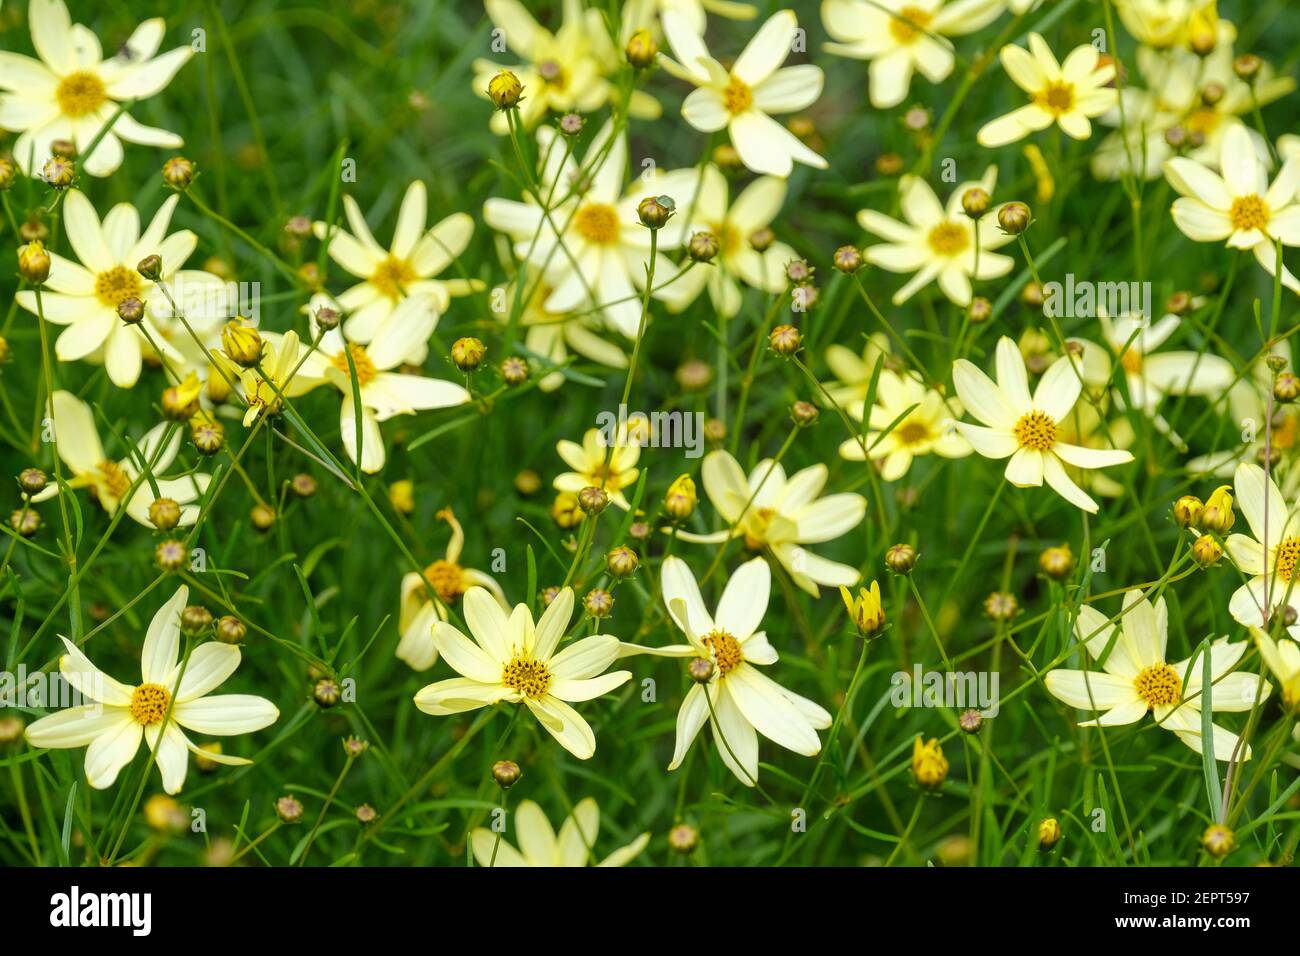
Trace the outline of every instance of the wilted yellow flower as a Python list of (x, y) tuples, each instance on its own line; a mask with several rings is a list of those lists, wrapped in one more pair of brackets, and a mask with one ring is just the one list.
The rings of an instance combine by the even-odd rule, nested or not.
[(860, 588), (856, 600), (847, 588), (841, 585), (839, 589), (849, 616), (860, 636), (867, 637), (875, 636), (883, 629), (886, 618), (881, 599), (878, 581), (872, 581), (870, 589)]
[(938, 789), (945, 781), (950, 767), (936, 737), (924, 743), (919, 735), (915, 738), (912, 761), (912, 771), (919, 786), (926, 789)]

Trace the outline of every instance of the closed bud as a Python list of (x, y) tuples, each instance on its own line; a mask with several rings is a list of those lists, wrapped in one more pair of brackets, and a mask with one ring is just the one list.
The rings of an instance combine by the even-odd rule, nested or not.
[(326, 332), (337, 328), (340, 322), (340, 316), (337, 310), (327, 306), (323, 306), (314, 313), (315, 323), (320, 330)]
[(988, 617), (995, 621), (1004, 622), (1012, 619), (1019, 611), (1018, 602), (1014, 595), (1008, 592), (993, 592), (984, 600), (984, 610)]
[(1046, 851), (1051, 849), (1059, 843), (1062, 837), (1062, 830), (1058, 820), (1052, 817), (1042, 819), (1038, 826), (1038, 841), (1040, 849)]
[(193, 181), (195, 174), (195, 164), (185, 157), (177, 156), (167, 160), (162, 167), (162, 175), (165, 183), (170, 187), (177, 190), (183, 190), (189, 187)]
[(241, 644), (245, 639), (247, 631), (246, 626), (236, 617), (229, 615), (224, 615), (216, 622), (215, 635), (217, 640), (224, 644), (233, 645)]
[(486, 348), (480, 339), (472, 337), (462, 337), (454, 342), (449, 353), (454, 365), (463, 372), (469, 373), (474, 371), (482, 365), (486, 355)]
[(692, 659), (687, 666), (687, 673), (691, 680), (698, 684), (708, 684), (712, 679), (715, 672), (715, 667), (712, 661), (706, 658), (698, 657)]
[(138, 297), (128, 296), (119, 303), (116, 310), (119, 320), (128, 325), (136, 325), (142, 322), (145, 316), (145, 305)]
[(23, 279), (33, 285), (42, 285), (48, 278), (51, 266), (51, 259), (42, 242), (38, 240), (33, 240), (20, 247), (18, 251), (18, 264), (19, 272)]
[(665, 495), (664, 510), (670, 519), (677, 521), (682, 521), (688, 518), (693, 514), (698, 502), (695, 483), (689, 475), (683, 474), (673, 481)]
[(786, 264), (786, 278), (795, 285), (801, 285), (811, 282), (814, 277), (815, 270), (805, 259), (794, 259)]
[(1166, 303), (1166, 311), (1176, 316), (1182, 317), (1188, 314), (1191, 310), (1193, 306), (1193, 298), (1190, 292), (1180, 290), (1172, 294), (1168, 299)]
[(958, 725), (963, 732), (969, 734), (977, 734), (982, 728), (984, 719), (979, 710), (972, 708), (968, 708), (960, 713), (958, 717)]
[(910, 574), (914, 567), (918, 556), (914, 547), (905, 543), (899, 543), (889, 548), (886, 553), (885, 558), (886, 565), (892, 572), (902, 575)]
[(937, 739), (933, 738), (924, 744), (921, 737), (917, 736), (914, 741), (911, 769), (916, 782), (922, 789), (935, 790), (941, 787), (945, 781), (949, 770), (949, 764)]
[(181, 570), (186, 564), (189, 556), (188, 551), (184, 543), (175, 539), (168, 539), (161, 542), (155, 547), (154, 557), (155, 563), (159, 569), (165, 572), (175, 572)]
[(155, 254), (150, 254), (140, 260), (137, 266), (137, 272), (145, 279), (151, 281), (155, 281), (161, 278), (163, 265), (160, 255)]
[(635, 573), (639, 565), (639, 558), (633, 550), (625, 546), (619, 546), (609, 551), (606, 556), (606, 567), (612, 577), (619, 578), (625, 578)]
[(502, 379), (507, 385), (516, 386), (521, 385), (529, 379), (529, 367), (527, 361), (521, 357), (513, 356), (506, 359), (501, 363), (500, 372)]
[(1044, 301), (1044, 292), (1041, 284), (1034, 281), (1030, 281), (1022, 288), (1019, 299), (1026, 306), (1033, 309), (1041, 309)]
[(1185, 495), (1177, 499), (1172, 507), (1175, 520), (1179, 527), (1186, 528), (1197, 526), (1201, 519), (1205, 506), (1203, 502), (1197, 496)]
[(998, 212), (998, 222), (1004, 233), (1011, 235), (1020, 235), (1029, 227), (1031, 220), (1031, 212), (1028, 206), (1022, 202), (1011, 202), (1004, 205)]
[(266, 503), (258, 503), (250, 510), (250, 522), (256, 530), (263, 533), (268, 531), (274, 526), (277, 516), (275, 509)]
[(56, 189), (65, 189), (73, 184), (76, 174), (76, 163), (71, 157), (55, 155), (46, 160), (43, 166), (41, 176), (50, 186)]
[(165, 497), (159, 497), (149, 504), (148, 511), (148, 516), (152, 524), (160, 530), (170, 530), (178, 526), (181, 516), (181, 509), (179, 504), (173, 499)]
[(718, 254), (720, 247), (717, 237), (712, 232), (697, 232), (692, 235), (688, 244), (688, 255), (694, 262), (706, 263), (712, 261)]
[(699, 836), (699, 830), (690, 824), (685, 822), (674, 825), (670, 830), (667, 838), (670, 849), (683, 855), (691, 853), (698, 846)]
[(9, 519), (10, 528), (21, 537), (29, 538), (35, 535), (41, 528), (42, 520), (39, 513), (33, 508), (29, 506), (25, 506), (12, 512)]
[(5, 191), (12, 187), (17, 175), (17, 169), (16, 165), (10, 157), (0, 157), (0, 191)]
[(977, 218), (987, 212), (991, 202), (991, 198), (987, 190), (977, 186), (968, 188), (962, 195), (961, 200), (962, 208), (966, 215), (972, 218)]
[(312, 693), (313, 699), (318, 706), (324, 709), (328, 709), (337, 705), (341, 699), (341, 690), (337, 682), (330, 678), (322, 678), (314, 684)]
[(209, 421), (200, 421), (194, 424), (191, 429), (191, 440), (198, 452), (203, 455), (208, 456), (216, 454), (222, 447), (224, 443), (224, 425), (214, 420)]
[(1233, 61), (1233, 70), (1237, 77), (1248, 83), (1253, 83), (1258, 76), (1263, 66), (1263, 60), (1256, 55), (1247, 53), (1237, 56)]
[(182, 612), (180, 621), (182, 632), (190, 636), (197, 636), (206, 632), (213, 625), (213, 618), (211, 612), (205, 607), (201, 605), (189, 605)]
[(609, 495), (604, 489), (594, 486), (587, 486), (580, 490), (577, 497), (578, 504), (583, 513), (590, 516), (598, 515), (605, 510), (609, 503)]
[(584, 608), (593, 618), (600, 619), (606, 618), (611, 614), (614, 603), (614, 598), (609, 592), (602, 589), (593, 589), (587, 593), (584, 599)]
[(41, 469), (29, 468), (23, 470), (18, 477), (18, 483), (23, 493), (30, 496), (37, 494), (44, 490), (48, 481), (47, 476)]
[(1197, 565), (1203, 569), (1207, 569), (1218, 563), (1223, 556), (1223, 549), (1215, 539), (1208, 535), (1200, 535), (1192, 544), (1192, 555)]
[(1287, 366), (1286, 358), (1282, 355), (1276, 354), (1269, 354), (1265, 361), (1268, 368), (1275, 373), (1283, 371)]
[(641, 224), (653, 230), (661, 229), (675, 213), (675, 201), (669, 196), (661, 196), (643, 198), (637, 206), (638, 217)]
[(318, 489), (318, 485), (316, 479), (311, 475), (304, 473), (299, 473), (294, 475), (290, 483), (290, 488), (297, 497), (302, 498), (309, 498), (315, 495)]
[(833, 265), (839, 271), (845, 274), (851, 274), (860, 270), (864, 264), (864, 259), (860, 250), (856, 246), (846, 245), (838, 248), (833, 255)]
[(501, 70), (490, 81), (487, 89), (488, 97), (498, 109), (504, 111), (516, 107), (522, 97), (523, 87), (517, 76), (508, 70)]
[(300, 822), (304, 813), (304, 808), (301, 802), (290, 794), (277, 799), (275, 803), (275, 809), (277, 816), (282, 823), (289, 824), (295, 824)]
[(532, 469), (525, 469), (517, 473), (514, 480), (514, 486), (519, 495), (530, 496), (541, 490), (542, 484), (540, 475)]
[(559, 120), (557, 125), (561, 133), (568, 137), (574, 137), (581, 133), (585, 125), (585, 120), (583, 116), (577, 113), (570, 112), (563, 115)]
[(1049, 577), (1059, 581), (1068, 578), (1071, 574), (1075, 566), (1075, 558), (1068, 544), (1048, 548), (1042, 551), (1039, 558), (1040, 569)]
[(501, 789), (507, 790), (514, 786), (522, 778), (522, 771), (518, 764), (509, 760), (502, 760), (494, 763), (491, 769), (491, 774), (493, 779)]
[(261, 360), (263, 349), (263, 341), (257, 329), (243, 324), (236, 319), (226, 323), (221, 334), (222, 349), (230, 360), (241, 367), (250, 368), (256, 366)]
[(389, 501), (395, 512), (404, 515), (412, 515), (415, 509), (414, 484), (410, 479), (400, 479), (391, 483), (388, 490)]
[(792, 421), (801, 428), (813, 426), (819, 418), (819, 409), (814, 405), (805, 401), (798, 401), (792, 404), (790, 411)]
[(766, 251), (775, 241), (775, 233), (769, 228), (765, 227), (757, 230), (750, 234), (748, 241), (751, 247), (756, 251), (761, 253)]
[(744, 169), (743, 163), (736, 149), (729, 143), (724, 143), (714, 148), (711, 157), (714, 164), (725, 173), (737, 174)]
[(640, 70), (645, 69), (654, 64), (658, 49), (652, 34), (647, 29), (638, 29), (628, 40), (625, 51), (628, 62), (635, 69)]
[(969, 319), (972, 324), (977, 325), (982, 324), (990, 320), (993, 314), (993, 310), (992, 303), (986, 297), (977, 296), (972, 298), (969, 309)]
[(887, 177), (895, 176), (902, 172), (904, 165), (903, 159), (899, 154), (892, 152), (886, 152), (877, 157), (875, 164), (876, 171), (879, 175)]
[(1291, 372), (1283, 372), (1276, 377), (1274, 384), (1274, 396), (1277, 401), (1286, 404), (1293, 403), (1300, 394), (1300, 378)]
[(1202, 836), (1201, 843), (1206, 852), (1216, 859), (1222, 859), (1234, 850), (1236, 846), (1235, 834), (1229, 827), (1219, 824), (1214, 824), (1206, 828)]
[(797, 353), (801, 347), (802, 336), (798, 329), (792, 325), (784, 324), (774, 327), (769, 335), (769, 343), (772, 350), (779, 355), (788, 357)]

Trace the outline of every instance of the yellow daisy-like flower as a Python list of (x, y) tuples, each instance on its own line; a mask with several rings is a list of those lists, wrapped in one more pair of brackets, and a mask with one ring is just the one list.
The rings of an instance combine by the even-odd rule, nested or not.
[(182, 728), (201, 734), (224, 736), (255, 732), (277, 721), (279, 710), (266, 698), (243, 694), (211, 695), (238, 667), (242, 656), (238, 647), (211, 640), (196, 647), (185, 662), (180, 660), (180, 615), (188, 600), (188, 587), (181, 586), (170, 600), (154, 615), (141, 649), (141, 683), (135, 686), (121, 683), (99, 670), (72, 641), (62, 638), (67, 653), (60, 658), (60, 673), (77, 691), (96, 703), (67, 708), (33, 722), (25, 731), (29, 745), (40, 748), (86, 748), (85, 769), (88, 784), (97, 790), (110, 787), (135, 755), (143, 738), (162, 774), (163, 789), (170, 795), (180, 791), (187, 775), (188, 751), (226, 765), (248, 765), (251, 761), (200, 748), (189, 739)]
[(338, 329), (332, 329), (322, 336), (315, 350), (304, 361), (299, 375), (309, 382), (329, 382), (341, 392), (340, 435), (347, 456), (356, 463), (358, 456), (358, 429), (352, 377), (355, 370), (357, 392), (360, 402), (361, 432), (360, 465), (365, 473), (379, 472), (386, 463), (386, 450), (379, 423), (398, 415), (409, 415), (419, 411), (445, 408), (467, 403), (472, 399), (465, 387), (447, 381), (393, 371), (416, 349), (424, 347), (438, 319), (429, 299), (411, 297), (402, 302), (367, 345), (346, 341)]
[(124, 101), (138, 102), (162, 91), (195, 51), (183, 46), (156, 57), (166, 27), (158, 17), (140, 24), (113, 57), (105, 60), (99, 38), (85, 26), (72, 23), (64, 0), (31, 0), (28, 11), (33, 43), (39, 59), (0, 51), (0, 128), (20, 133), (11, 151), (23, 172), (32, 176), (51, 155), (50, 143), (62, 139), (71, 141), (81, 154), (112, 120), (94, 150), (79, 158), (79, 166), (92, 176), (108, 176), (120, 166), (124, 157), (123, 142), (174, 149), (184, 144), (181, 136), (139, 123), (125, 111), (114, 117)]
[[(1150, 712), (1159, 725), (1172, 732), (1197, 753), (1203, 752), (1202, 727), (1204, 656), (1167, 664), (1167, 612), (1163, 597), (1153, 605), (1137, 588), (1124, 594), (1124, 614), (1115, 625), (1092, 606), (1080, 607), (1074, 631), (1093, 659), (1101, 661), (1101, 672), (1055, 668), (1044, 677), (1047, 690), (1068, 705), (1083, 710), (1104, 712), (1097, 718), (1081, 722), (1081, 726), (1117, 726), (1135, 723)], [(1217, 712), (1247, 712), (1270, 693), (1272, 686), (1257, 675), (1245, 672), (1230, 673), (1250, 646), (1244, 641), (1229, 644), (1227, 637), (1215, 641), (1206, 651), (1210, 658), (1212, 711)], [(1230, 760), (1238, 747), (1238, 735), (1214, 724), (1212, 749), (1215, 760)], [(1251, 759), (1250, 747), (1242, 747), (1236, 759)]]
[[(525, 800), (520, 803), (513, 816), (515, 835), (519, 845), (518, 850), (498, 834), (484, 828), (475, 828), (470, 835), (470, 845), (476, 861), (481, 866), (512, 867), (584, 867), (594, 858), (592, 851), (599, 831), (600, 813), (596, 799), (588, 797), (579, 802), (563, 823), (557, 835), (541, 808), (533, 801)], [(622, 867), (641, 853), (649, 842), (650, 834), (646, 832), (641, 834), (631, 843), (615, 851), (595, 865), (601, 867)]]
[(781, 68), (793, 46), (799, 27), (793, 10), (781, 10), (765, 22), (728, 71), (710, 53), (701, 35), (689, 19), (670, 9), (663, 14), (664, 33), (677, 60), (660, 53), (659, 60), (667, 72), (698, 87), (683, 102), (682, 115), (691, 126), (702, 132), (711, 133), (726, 129), (744, 165), (754, 172), (789, 177), (795, 161), (820, 169), (827, 168), (826, 160), (807, 146), (769, 115), (796, 112), (812, 105), (821, 94), (824, 78), (821, 68), (811, 64)]
[(682, 311), (707, 287), (711, 303), (720, 315), (729, 318), (739, 313), (742, 302), (741, 284), (772, 294), (782, 293), (787, 285), (785, 265), (799, 256), (786, 242), (774, 241), (762, 253), (753, 248), (749, 238), (770, 226), (779, 213), (786, 197), (786, 182), (777, 176), (762, 176), (750, 183), (729, 204), (727, 179), (717, 167), (711, 164), (703, 170), (700, 188), (691, 211), (692, 219), (691, 232), (707, 231), (718, 239), (718, 253), (708, 266), (698, 266), (684, 273), (665, 290), (671, 310)]
[[(210, 484), (210, 474), (198, 473), (172, 479), (157, 477), (171, 467), (179, 452), (182, 439), (181, 430), (176, 429), (164, 446), (164, 439), (170, 426), (161, 422), (144, 435), (126, 457), (115, 461), (106, 456), (96, 428), (91, 407), (68, 391), (55, 391), (48, 412), (53, 425), (56, 446), (60, 458), (71, 471), (66, 483), (72, 489), (89, 488), (100, 505), (112, 516), (123, 505), (132, 519), (148, 528), (155, 527), (149, 516), (149, 508), (157, 498), (169, 498), (181, 505), (179, 527), (192, 526), (201, 511), (197, 502)], [(31, 499), (37, 502), (53, 498), (60, 490), (53, 482)], [(131, 486), (143, 472), (147, 475), (127, 498)]]
[(932, 83), (940, 83), (951, 74), (954, 66), (953, 46), (947, 37), (973, 33), (991, 22), (1002, 12), (1004, 0), (883, 0), (825, 0), (820, 8), (827, 33), (837, 42), (826, 44), (826, 51), (847, 57), (869, 60), (869, 88), (871, 104), (879, 110), (898, 106), (907, 97), (914, 72), (919, 72)]
[(758, 733), (796, 753), (814, 757), (822, 747), (816, 731), (831, 726), (832, 716), (817, 704), (782, 687), (756, 668), (776, 663), (779, 656), (760, 627), (769, 601), (772, 571), (761, 556), (744, 564), (730, 577), (713, 616), (706, 610), (697, 582), (687, 563), (672, 555), (663, 560), (661, 578), (663, 599), (675, 625), (686, 635), (689, 644), (654, 648), (624, 643), (622, 653), (701, 659), (712, 663), (713, 671), (708, 683), (695, 683), (687, 694), (678, 713), (674, 754), (668, 770), (677, 770), (706, 720), (710, 722), (717, 751), (724, 763), (745, 786), (756, 786), (758, 774)]
[(630, 509), (630, 504), (623, 493), (623, 489), (634, 486), (640, 471), (636, 466), (640, 456), (641, 445), (628, 436), (628, 430), (625, 426), (620, 428), (612, 448), (602, 430), (593, 428), (585, 432), (581, 446), (570, 440), (557, 441), (556, 449), (559, 455), (572, 470), (558, 475), (554, 481), (555, 490), (576, 494), (588, 487), (599, 487), (607, 493), (611, 502), (624, 510)]
[(869, 208), (858, 212), (858, 222), (863, 228), (887, 241), (866, 248), (864, 255), (869, 262), (895, 273), (915, 273), (893, 296), (893, 304), (902, 305), (926, 285), (937, 280), (941, 290), (954, 304), (968, 306), (972, 296), (971, 279), (983, 280), (1001, 277), (1011, 271), (1015, 260), (994, 251), (1015, 239), (998, 226), (997, 216), (1001, 206), (988, 210), (976, 224), (962, 209), (962, 197), (971, 187), (979, 187), (991, 194), (996, 185), (997, 167), (989, 166), (981, 180), (961, 184), (950, 194), (946, 207), (940, 203), (931, 186), (918, 176), (906, 175), (899, 180), (899, 195), (904, 223)]
[[(428, 670), (438, 659), (437, 649), (432, 637), (433, 626), (439, 620), (448, 620), (447, 608), (461, 598), (471, 587), (478, 586), (488, 589), (504, 609), (509, 609), (504, 593), (498, 583), (486, 572), (464, 567), (460, 563), (465, 537), (462, 527), (450, 508), (443, 508), (435, 515), (451, 527), (451, 536), (443, 557), (431, 563), (422, 574), (410, 572), (402, 577), (398, 628), (401, 636), (395, 655), (417, 671)], [(435, 594), (430, 595), (428, 584), (432, 585)]]
[(1270, 276), (1280, 273), (1281, 283), (1300, 294), (1300, 282), (1281, 262), (1275, 248), (1275, 240), (1287, 246), (1300, 246), (1300, 204), (1297, 200), (1297, 190), (1300, 185), (1300, 158), (1287, 160), (1272, 183), (1268, 183), (1266, 167), (1257, 154), (1249, 131), (1241, 124), (1225, 132), (1219, 164), (1222, 176), (1193, 160), (1177, 156), (1164, 164), (1165, 177), (1181, 197), (1170, 208), (1175, 224), (1187, 237), (1200, 242), (1225, 242), (1229, 248), (1250, 250)]
[(758, 10), (752, 4), (730, 0), (628, 0), (623, 6), (623, 26), (621, 36), (625, 42), (636, 29), (656, 27), (655, 15), (673, 11), (683, 18), (698, 34), (704, 35), (707, 23), (706, 12), (731, 20), (751, 20), (757, 16)]
[[(1248, 581), (1235, 591), (1229, 603), (1229, 612), (1236, 621), (1249, 626), (1267, 627), (1275, 610), (1289, 608), (1300, 611), (1300, 503), (1289, 507), (1277, 486), (1259, 465), (1244, 462), (1236, 468), (1233, 483), (1236, 503), (1248, 523), (1250, 534), (1233, 533), (1225, 541), (1225, 548), (1237, 569), (1248, 577)], [(1300, 640), (1300, 625), (1293, 625), (1287, 630)]]
[(990, 459), (1009, 458), (1004, 477), (1018, 487), (1039, 487), (1045, 482), (1069, 502), (1090, 513), (1096, 513), (1098, 504), (1067, 475), (1065, 465), (1093, 469), (1126, 463), (1134, 459), (1130, 452), (1117, 449), (1100, 449), (1071, 444), (1063, 440), (1061, 426), (1074, 407), (1082, 388), (1080, 374), (1067, 355), (1058, 359), (1047, 369), (1031, 397), (1024, 359), (1014, 342), (1005, 336), (1000, 339), (996, 351), (997, 384), (970, 362), (960, 358), (953, 366), (953, 383), (964, 406), (983, 426), (958, 422), (957, 427), (976, 452)]
[(1115, 77), (1114, 63), (1100, 64), (1097, 48), (1087, 44), (1075, 48), (1062, 63), (1058, 62), (1044, 39), (1035, 32), (1028, 37), (1029, 51), (1014, 45), (1003, 46), (999, 55), (1004, 68), (1013, 81), (1032, 97), (1029, 104), (986, 124), (976, 136), (980, 145), (991, 148), (1017, 141), (1032, 133), (1056, 124), (1070, 137), (1082, 140), (1091, 137), (1091, 118), (1099, 116), (1118, 104), (1118, 90), (1107, 86)]
[[(368, 345), (388, 324), (401, 321), (413, 313), (398, 313), (398, 308), (408, 299), (422, 300), (425, 309), (432, 310), (437, 320), (449, 307), (450, 298), (483, 290), (483, 284), (478, 280), (436, 278), (465, 250), (473, 234), (473, 220), (465, 213), (456, 213), (427, 229), (427, 191), (422, 181), (412, 181), (404, 194), (390, 246), (386, 249), (376, 241), (356, 200), (345, 194), (342, 200), (349, 231), (316, 221), (312, 227), (317, 239), (329, 238), (329, 256), (350, 274), (362, 280), (337, 296), (337, 304), (348, 314), (343, 328), (350, 341)], [(412, 364), (422, 364), (427, 356), (427, 336), (410, 344), (410, 351), (401, 358)], [(307, 310), (313, 314), (323, 306), (335, 306), (335, 300), (319, 295), (314, 297)]]
[(713, 534), (698, 534), (679, 530), (674, 533), (682, 540), (703, 543), (719, 543), (739, 535), (750, 550), (767, 549), (781, 564), (800, 588), (817, 597), (820, 586), (852, 586), (859, 580), (857, 569), (816, 555), (803, 545), (834, 540), (859, 524), (865, 515), (866, 500), (855, 492), (820, 496), (830, 473), (824, 464), (813, 465), (788, 476), (781, 464), (770, 459), (762, 460), (747, 477), (736, 460), (726, 451), (717, 450), (705, 457), (701, 472), (705, 491), (717, 512), (731, 527)]
[[(908, 376), (882, 368), (877, 385), (876, 400), (869, 413), (868, 427), (864, 437), (846, 439), (840, 446), (839, 453), (844, 459), (861, 461), (868, 457), (881, 463), (881, 477), (886, 481), (897, 481), (907, 473), (915, 457), (934, 453), (946, 458), (960, 458), (970, 455), (972, 450), (968, 442), (953, 426), (953, 419), (961, 415), (961, 406), (957, 401), (946, 402), (943, 395)], [(862, 410), (860, 405), (856, 416), (861, 418)]]
[[(622, 67), (621, 52), (614, 47), (600, 10), (593, 7), (585, 10), (581, 0), (564, 0), (561, 26), (554, 33), (541, 26), (523, 4), (513, 0), (485, 0), (484, 6), (506, 47), (525, 61), (505, 66), (483, 59), (474, 61), (474, 91), (485, 98), (490, 80), (504, 68), (515, 74), (523, 86), (523, 95), (518, 105), (520, 121), (529, 130), (553, 111), (559, 113), (575, 112), (587, 114), (597, 111), (614, 95), (615, 89), (607, 78)], [(643, 119), (656, 119), (662, 111), (657, 101), (643, 90), (634, 90), (627, 108), (632, 116)], [(508, 133), (508, 120), (503, 112), (495, 112), (490, 127), (498, 134)]]
[[(189, 229), (167, 234), (178, 197), (172, 195), (162, 205), (142, 233), (139, 212), (129, 203), (116, 204), (101, 221), (89, 199), (80, 190), (70, 189), (63, 200), (63, 227), (79, 263), (50, 252), (51, 266), (39, 306), (47, 321), (65, 327), (55, 341), (55, 355), (63, 362), (85, 360), (104, 365), (110, 381), (119, 388), (131, 388), (139, 379), (144, 355), (155, 355), (154, 343), (172, 366), (185, 365), (186, 359), (159, 330), (159, 321), (170, 323), (173, 314), (165, 295), (155, 283), (144, 280), (136, 269), (145, 255), (157, 254), (162, 260), (161, 282), (175, 288), (178, 303), (189, 316), (189, 306), (197, 301), (194, 319), (206, 328), (226, 305), (225, 287), (215, 275), (181, 268), (197, 246), (197, 237)], [(145, 316), (137, 326), (122, 322), (116, 308), (130, 297), (145, 303)], [(35, 291), (23, 290), (14, 297), (18, 304), (33, 314), (39, 313)]]
[(415, 694), (415, 705), (426, 714), (441, 716), (469, 711), (500, 702), (525, 705), (559, 744), (579, 759), (589, 759), (595, 752), (595, 738), (590, 726), (569, 704), (605, 695), (632, 678), (630, 671), (604, 672), (619, 655), (619, 639), (609, 634), (594, 635), (559, 647), (573, 612), (573, 591), (563, 588), (535, 625), (527, 605), (519, 604), (509, 617), (486, 588), (473, 587), (464, 596), (463, 610), (473, 641), (447, 622), (436, 622), (432, 637), (442, 658), (462, 676), (430, 684)]

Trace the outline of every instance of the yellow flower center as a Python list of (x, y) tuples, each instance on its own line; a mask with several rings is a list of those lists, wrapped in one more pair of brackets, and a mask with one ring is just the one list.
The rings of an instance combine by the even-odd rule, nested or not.
[(539, 77), (546, 85), (562, 91), (567, 87), (567, 74), (564, 68), (558, 61), (547, 59), (538, 63), (537, 70)]
[(363, 346), (356, 343), (349, 343), (346, 351), (341, 351), (334, 356), (331, 361), (332, 365), (346, 375), (350, 376), (350, 370), (348, 362), (348, 353), (351, 352), (352, 362), (355, 367), (357, 381), (359, 386), (364, 386), (374, 380), (377, 374), (376, 367)]
[(970, 246), (970, 236), (966, 229), (958, 223), (946, 221), (940, 223), (933, 228), (928, 235), (927, 240), (931, 248), (936, 254), (944, 256), (954, 256), (962, 252)]
[(889, 31), (893, 38), (900, 44), (909, 44), (915, 41), (929, 25), (933, 16), (925, 10), (912, 6), (904, 6), (895, 16), (891, 16), (889, 20)]
[(1035, 95), (1034, 100), (1039, 106), (1057, 116), (1070, 112), (1074, 108), (1075, 98), (1075, 93), (1073, 84), (1059, 82), (1055, 82), (1050, 84)]
[(77, 71), (65, 77), (56, 89), (55, 98), (63, 115), (74, 118), (86, 116), (97, 111), (108, 99), (106, 87), (97, 74), (89, 71)]
[(1294, 577), (1298, 561), (1300, 561), (1300, 538), (1292, 537), (1283, 540), (1276, 548), (1274, 558), (1276, 575), (1285, 581), (1290, 582)]
[(130, 709), (133, 718), (144, 727), (162, 722), (166, 714), (170, 699), (168, 691), (162, 686), (158, 684), (146, 683), (135, 688), (131, 696)]
[(1252, 194), (1238, 197), (1233, 200), (1229, 216), (1234, 229), (1239, 231), (1262, 230), (1266, 227), (1269, 221), (1269, 210), (1262, 198), (1257, 195)]
[(1181, 681), (1175, 669), (1164, 662), (1146, 667), (1135, 678), (1135, 687), (1140, 697), (1151, 707), (1172, 705), (1180, 699)]
[(742, 663), (744, 659), (740, 645), (734, 636), (724, 630), (713, 630), (701, 638), (702, 643), (710, 650), (720, 675), (724, 677)]
[(515, 657), (503, 668), (502, 683), (526, 697), (538, 700), (547, 693), (551, 680), (551, 675), (545, 663), (539, 660)]
[(775, 509), (768, 507), (751, 509), (745, 519), (744, 544), (749, 550), (756, 551), (762, 548), (767, 532), (772, 520), (775, 516)]
[(1216, 110), (1209, 108), (1200, 108), (1192, 112), (1184, 119), (1183, 124), (1185, 128), (1194, 133), (1198, 133), (1206, 137), (1217, 129), (1220, 122), (1220, 115)]
[(124, 470), (115, 462), (106, 460), (100, 463), (97, 467), (105, 487), (112, 497), (120, 501), (124, 498), (131, 484), (131, 480)]
[(1050, 451), (1057, 444), (1058, 426), (1051, 417), (1040, 411), (1033, 411), (1023, 415), (1014, 426), (1013, 432), (1021, 447), (1042, 451)]
[(141, 280), (137, 272), (124, 266), (116, 266), (97, 275), (95, 283), (95, 293), (100, 302), (110, 308), (115, 309), (125, 300), (132, 297), (139, 298), (142, 288)]
[(753, 103), (753, 92), (750, 86), (740, 79), (733, 75), (729, 79), (728, 83), (722, 93), (725, 107), (730, 114), (739, 114), (748, 111)]
[(383, 295), (393, 300), (401, 299), (405, 294), (405, 287), (419, 278), (408, 261), (390, 255), (377, 266), (369, 281)]
[(601, 203), (590, 203), (579, 209), (574, 218), (574, 224), (579, 234), (587, 241), (595, 244), (606, 245), (615, 243), (620, 235), (620, 225), (617, 212), (613, 206)]
[(907, 422), (897, 429), (897, 435), (900, 441), (907, 445), (918, 445), (930, 439), (930, 432), (927, 426), (919, 422)]
[(1125, 371), (1135, 374), (1140, 372), (1143, 367), (1143, 355), (1138, 351), (1130, 347), (1122, 352), (1120, 358), (1120, 362)]
[(457, 563), (445, 560), (436, 560), (426, 568), (424, 574), (426, 578), (432, 585), (439, 598), (445, 603), (451, 603), (462, 595), (466, 590), (464, 584), (461, 567)]

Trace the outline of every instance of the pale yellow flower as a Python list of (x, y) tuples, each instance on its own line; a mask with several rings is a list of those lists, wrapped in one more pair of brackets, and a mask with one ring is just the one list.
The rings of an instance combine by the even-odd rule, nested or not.
[[(579, 802), (561, 826), (558, 835), (539, 806), (533, 801), (523, 800), (513, 814), (514, 836), (519, 845), (518, 849), (499, 834), (485, 828), (475, 828), (470, 835), (471, 849), (479, 866), (514, 867), (583, 867), (594, 859), (592, 851), (599, 831), (600, 813), (596, 799), (588, 797)], [(601, 867), (622, 867), (641, 853), (649, 842), (650, 834), (646, 832), (641, 834), (631, 843), (616, 850), (595, 865)]]

